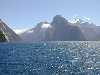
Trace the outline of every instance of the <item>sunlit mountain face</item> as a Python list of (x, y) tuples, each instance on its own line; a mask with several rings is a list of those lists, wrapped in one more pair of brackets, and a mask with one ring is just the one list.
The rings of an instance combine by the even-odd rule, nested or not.
[(1, 36), (0, 40), (3, 42), (16, 42), (22, 39), (12, 30), (12, 29), (7, 26), (7, 24), (0, 19), (0, 35), (1, 33), (0, 38)]

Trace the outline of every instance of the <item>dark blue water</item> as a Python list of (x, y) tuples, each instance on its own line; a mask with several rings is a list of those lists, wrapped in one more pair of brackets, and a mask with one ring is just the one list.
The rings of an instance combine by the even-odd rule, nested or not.
[(0, 44), (0, 75), (100, 75), (100, 42), (85, 42), (79, 41), (81, 42), (77, 42), (71, 41), (73, 42), (42, 42), (29, 44), (21, 43), (6, 43)]

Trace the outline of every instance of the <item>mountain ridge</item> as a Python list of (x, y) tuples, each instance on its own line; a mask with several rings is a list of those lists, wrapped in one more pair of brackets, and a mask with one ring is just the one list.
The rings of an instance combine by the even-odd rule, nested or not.
[[(75, 25), (68, 22), (68, 20), (67, 20), (63, 17), (61, 15), (57, 15), (52, 19), (54, 20), (50, 23), (46, 22), (49, 24), (49, 28), (44, 29), (42, 28), (41, 27), (44, 23), (45, 25), (45, 22), (41, 22), (37, 24), (35, 28), (33, 28), (33, 32), (34, 31), (31, 35), (31, 39), (33, 39), (30, 41), (72, 41), (77, 40), (75, 41), (85, 40), (84, 36), (83, 35), (77, 25), (76, 27)], [(27, 32), (23, 34), (21, 34), (22, 39), (23, 37), (25, 41), (30, 39), (27, 38), (29, 38), (29, 34), (27, 34)], [(68, 34), (63, 34), (66, 33)], [(75, 36), (74, 34), (75, 34), (76, 34)], [(73, 38), (73, 34), (74, 36)], [(39, 26), (40, 25), (40, 28)]]
[(9, 28), (7, 24), (0, 19), (0, 30), (4, 36), (6, 40), (6, 42), (15, 42), (16, 40), (16, 42), (20, 40), (20, 37), (10, 28)]
[(62, 15), (57, 15), (55, 16), (54, 16), (52, 21), (49, 23), (48, 21), (44, 21), (37, 24), (35, 27), (25, 31), (25, 32), (22, 33), (18, 35), (10, 28), (7, 25), (7, 24), (0, 19), (0, 30), (3, 38), (6, 39), (6, 42), (16, 42), (14, 41), (18, 42), (16, 41), (25, 42), (30, 42), (45, 41), (100, 41), (100, 26), (96, 26), (95, 24), (91, 22), (91, 23), (86, 21), (86, 22), (78, 18), (78, 20), (77, 20), (73, 23), (69, 22), (69, 20), (68, 20), (64, 17), (60, 16)]

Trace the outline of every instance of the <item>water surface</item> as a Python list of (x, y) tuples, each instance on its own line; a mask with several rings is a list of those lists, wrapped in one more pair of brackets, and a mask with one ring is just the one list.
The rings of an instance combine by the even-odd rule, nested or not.
[(100, 75), (100, 42), (98, 42), (94, 41), (94, 42), (89, 41), (83, 42), (85, 41), (76, 42), (78, 41), (64, 42), (66, 41), (60, 42), (61, 41), (57, 42), (41, 42), (26, 44), (28, 43), (6, 43), (0, 44), (0, 75)]

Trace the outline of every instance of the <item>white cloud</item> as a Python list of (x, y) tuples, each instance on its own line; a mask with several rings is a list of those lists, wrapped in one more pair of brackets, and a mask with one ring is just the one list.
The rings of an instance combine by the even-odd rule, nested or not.
[(89, 21), (90, 19), (91, 18), (84, 17), (85, 19)]
[(20, 34), (26, 31), (27, 30), (29, 29), (14, 29), (14, 31), (16, 34)]

